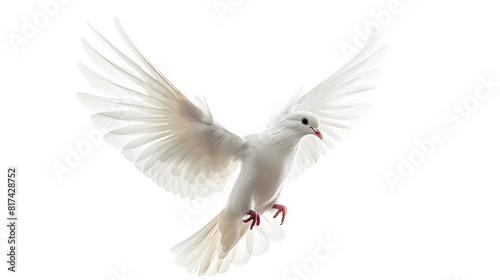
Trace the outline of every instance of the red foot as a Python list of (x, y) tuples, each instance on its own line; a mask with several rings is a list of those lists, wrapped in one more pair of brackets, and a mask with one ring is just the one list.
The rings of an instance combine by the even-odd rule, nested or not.
[(250, 230), (252, 230), (255, 224), (258, 226), (260, 225), (260, 216), (256, 211), (252, 210), (251, 210), (246, 213), (249, 215), (250, 215), (250, 217), (242, 221), (245, 223), (250, 222), (248, 221), (252, 220), (252, 222), (250, 226)]
[(281, 225), (283, 224), (285, 217), (287, 213), (287, 207), (284, 205), (279, 204), (275, 204), (272, 208), (274, 208), (278, 210), (273, 217), (274, 218), (278, 217), (279, 213), (282, 213)]

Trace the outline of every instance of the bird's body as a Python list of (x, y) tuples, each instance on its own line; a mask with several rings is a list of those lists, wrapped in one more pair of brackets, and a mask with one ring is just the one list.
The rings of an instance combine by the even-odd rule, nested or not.
[[(245, 214), (250, 209), (256, 209), (257, 212), (263, 212), (264, 210), (273, 206), (272, 202), (278, 199), (282, 185), (291, 167), (292, 159), (295, 153), (300, 138), (293, 134), (287, 135), (283, 130), (279, 131), (275, 126), (263, 132), (246, 136), (247, 144), (246, 148), (241, 152), (241, 171), (234, 185), (225, 210), (238, 215)], [(239, 199), (241, 194), (245, 194), (244, 201)]]
[[(244, 144), (237, 154), (237, 158), (241, 163), (241, 170), (235, 182), (224, 210), (204, 228), (213, 229), (208, 233), (202, 230), (192, 236), (172, 249), (174, 253), (180, 255), (179, 264), (189, 267), (194, 264), (200, 275), (214, 271), (223, 271), (219, 268), (225, 268), (224, 263), (231, 263), (236, 256), (237, 244), (255, 224), (260, 227), (260, 214), (272, 210), (274, 206), (285, 207), (277, 203), (281, 190), (290, 171), (298, 144), (303, 136), (310, 134), (322, 137), (317, 128), (320, 122), (315, 115), (307, 112), (296, 112), (287, 117), (261, 132), (244, 137)], [(251, 213), (255, 213), (254, 221), (250, 225), (242, 222), (243, 218)], [(307, 117), (308, 125), (302, 125), (304, 129), (294, 129), (299, 120)], [(286, 214), (286, 210), (281, 209), (282, 221)], [(281, 236), (281, 231), (276, 234)], [(254, 242), (247, 239), (247, 242)]]
[(230, 264), (240, 265), (246, 263), (251, 255), (258, 255), (266, 252), (270, 242), (283, 239), (284, 232), (274, 218), (281, 214), (281, 224), (286, 216), (286, 207), (279, 203), (280, 194), (287, 180), (296, 177), (307, 168), (317, 162), (340, 138), (339, 132), (348, 128), (347, 121), (355, 117), (349, 110), (358, 105), (342, 101), (346, 98), (372, 88), (363, 85), (375, 72), (374, 64), (381, 56), (381, 48), (372, 52), (373, 41), (369, 41), (354, 58), (336, 72), (306, 94), (294, 98), (281, 112), (274, 116), (263, 131), (243, 137), (235, 135), (216, 122), (204, 100), (197, 99), (197, 104), (193, 103), (169, 81), (141, 54), (116, 19), (116, 26), (125, 43), (139, 62), (131, 59), (93, 29), (98, 39), (127, 66), (122, 66), (104, 56), (83, 40), (83, 45), (90, 57), (108, 73), (125, 77), (136, 86), (127, 87), (108, 79), (80, 64), (81, 71), (90, 83), (110, 97), (103, 97), (82, 93), (78, 94), (79, 99), (91, 109), (98, 112), (91, 118), (105, 133), (105, 141), (121, 149), (124, 157), (135, 163), (136, 167), (155, 182), (169, 191), (184, 198), (195, 199), (208, 196), (221, 191), (240, 165), (238, 174), (224, 209), (204, 227), (170, 250), (177, 256), (176, 262), (199, 275), (222, 273), (228, 269)]

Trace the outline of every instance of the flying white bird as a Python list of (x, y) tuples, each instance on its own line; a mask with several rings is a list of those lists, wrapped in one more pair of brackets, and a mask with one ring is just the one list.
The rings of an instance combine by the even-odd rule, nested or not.
[(98, 113), (92, 116), (94, 123), (104, 131), (106, 141), (121, 149), (124, 157), (135, 163), (136, 167), (160, 186), (184, 198), (196, 199), (206, 197), (222, 190), (239, 164), (240, 170), (224, 209), (203, 228), (170, 250), (177, 256), (176, 262), (192, 272), (211, 275), (225, 272), (231, 263), (238, 265), (246, 263), (251, 255), (259, 255), (266, 251), (270, 241), (278, 241), (284, 237), (284, 233), (274, 218), (283, 223), (288, 209), (278, 202), (282, 188), (287, 179), (296, 177), (334, 147), (335, 142), (340, 139), (339, 133), (348, 128), (346, 121), (356, 116), (348, 112), (357, 105), (345, 102), (346, 98), (372, 88), (365, 83), (377, 70), (376, 66), (385, 48), (375, 48), (372, 36), (350, 61), (307, 93), (293, 98), (281, 112), (272, 118), (267, 127), (261, 132), (241, 137), (230, 132), (214, 119), (205, 101), (198, 97), (196, 105), (182, 93), (146, 59), (130, 39), (116, 18), (115, 25), (125, 44), (136, 59), (131, 59), (93, 28), (95, 35), (114, 56), (121, 61), (121, 65), (98, 52), (82, 38), (82, 44), (91, 59), (108, 74), (123, 77), (135, 86), (128, 87), (102, 76), (80, 63), (80, 69), (90, 83), (108, 97), (102, 97), (78, 92), (78, 98), (87, 106)]

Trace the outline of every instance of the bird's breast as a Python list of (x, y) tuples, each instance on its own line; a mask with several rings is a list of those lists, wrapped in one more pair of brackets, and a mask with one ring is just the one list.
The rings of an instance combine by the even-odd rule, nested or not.
[(265, 205), (271, 201), (279, 195), (283, 181), (288, 173), (290, 165), (293, 155), (293, 151), (286, 152), (267, 149), (255, 154), (248, 166), (252, 173), (250, 185), (252, 190), (254, 202), (260, 206)]

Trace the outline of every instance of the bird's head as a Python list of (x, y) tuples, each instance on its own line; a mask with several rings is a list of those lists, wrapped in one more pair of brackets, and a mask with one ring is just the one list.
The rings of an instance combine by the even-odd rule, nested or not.
[(310, 112), (304, 111), (298, 111), (289, 114), (285, 116), (282, 120), (283, 124), (287, 127), (295, 132), (301, 137), (307, 135), (314, 135), (318, 137), (323, 141), (323, 136), (319, 130), (320, 122), (318, 116)]

